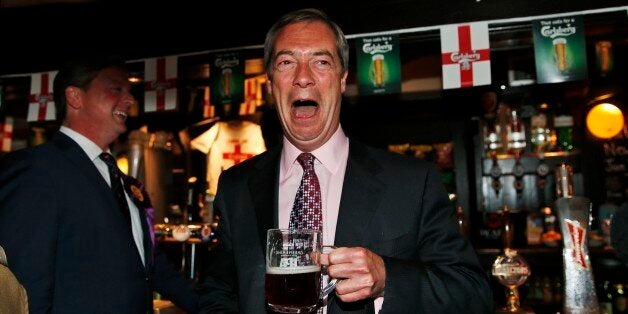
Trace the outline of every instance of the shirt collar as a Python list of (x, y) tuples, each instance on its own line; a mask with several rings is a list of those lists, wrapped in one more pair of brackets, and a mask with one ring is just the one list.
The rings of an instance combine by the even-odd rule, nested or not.
[[(334, 133), (330, 139), (320, 147), (311, 152), (316, 158), (327, 170), (333, 174), (336, 174), (339, 168), (343, 163), (336, 156), (345, 156), (348, 154), (341, 154), (342, 151), (348, 151), (349, 141), (340, 124), (338, 128)], [(297, 164), (296, 159), (302, 152), (297, 148), (284, 136), (283, 139), (283, 147), (281, 165), (281, 173), (287, 175), (292, 167)]]
[(101, 148), (96, 144), (92, 141), (83, 135), (65, 126), (61, 126), (60, 131), (69, 137), (77, 143), (85, 152), (92, 161), (99, 157), (99, 155), (103, 152)]

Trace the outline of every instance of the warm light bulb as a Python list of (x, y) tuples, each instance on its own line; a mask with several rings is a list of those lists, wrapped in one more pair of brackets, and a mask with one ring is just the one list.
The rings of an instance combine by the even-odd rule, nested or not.
[(127, 175), (128, 175), (129, 165), (129, 161), (127, 157), (122, 156), (117, 158), (116, 162), (120, 171)]
[(605, 139), (610, 139), (619, 133), (623, 129), (624, 121), (624, 117), (622, 111), (615, 105), (608, 103), (600, 103), (602, 104), (595, 105), (588, 113), (586, 117), (586, 124), (587, 128), (592, 135), (598, 138)]

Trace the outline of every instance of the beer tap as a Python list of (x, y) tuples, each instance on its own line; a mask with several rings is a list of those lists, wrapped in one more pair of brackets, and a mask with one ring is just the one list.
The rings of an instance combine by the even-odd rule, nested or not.
[(526, 171), (520, 161), (523, 152), (526, 146), (526, 141), (525, 128), (516, 110), (511, 110), (511, 119), (508, 132), (508, 139), (509, 151), (513, 153), (515, 158), (515, 163), (513, 167), (512, 172), (515, 178), (514, 183), (514, 187), (519, 197), (524, 188), (524, 184), (523, 177)]
[(491, 168), (489, 170), (489, 174), (492, 179), (491, 185), (497, 196), (501, 189), (501, 183), (500, 178), (502, 174), (502, 170), (499, 165), (497, 159), (498, 150), (502, 149), (502, 145), (500, 137), (500, 128), (493, 120), (489, 120), (484, 128), (484, 142), (485, 150), (488, 154), (492, 162)]
[(534, 313), (528, 309), (521, 307), (519, 294), (517, 288), (526, 282), (527, 278), (531, 275), (531, 268), (524, 258), (513, 248), (514, 225), (510, 216), (510, 210), (506, 205), (502, 210), (502, 241), (504, 250), (502, 254), (498, 255), (494, 261), (491, 269), (491, 273), (498, 281), (498, 282), (506, 287), (506, 306), (495, 309), (495, 313), (501, 314), (521, 313), (523, 314)]
[(517, 193), (517, 196), (521, 196), (520, 195), (523, 190), (525, 186), (523, 179), (524, 173), (525, 175), (525, 170), (523, 166), (520, 161), (521, 157), (521, 153), (517, 150), (515, 153), (515, 164), (514, 164), (512, 172), (515, 178), (514, 183), (514, 187)]
[(565, 313), (600, 313), (594, 283), (593, 272), (587, 246), (588, 238), (587, 232), (590, 228), (590, 217), (592, 206), (590, 199), (574, 195), (573, 168), (570, 164), (563, 162), (555, 168), (556, 184), (556, 200), (555, 204), (558, 214), (563, 243), (563, 260), (564, 270), (563, 274), (565, 279), (563, 306)]
[(539, 190), (539, 198), (545, 187), (546, 177), (550, 170), (544, 159), (546, 150), (551, 146), (552, 131), (549, 124), (547, 111), (549, 107), (548, 103), (544, 102), (539, 104), (536, 112), (531, 119), (531, 142), (534, 148), (534, 151), (538, 156), (539, 163), (536, 170), (537, 178), (537, 187)]
[(497, 161), (497, 153), (493, 151), (490, 154), (492, 162), (492, 165), (489, 171), (490, 175), (492, 179), (491, 185), (496, 195), (499, 195), (499, 193), (501, 189), (501, 183), (500, 178), (502, 174), (502, 171)]

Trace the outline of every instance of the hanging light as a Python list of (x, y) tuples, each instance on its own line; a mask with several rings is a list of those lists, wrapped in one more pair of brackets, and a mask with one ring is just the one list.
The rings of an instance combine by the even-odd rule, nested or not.
[(609, 139), (617, 135), (622, 131), (624, 124), (624, 115), (620, 108), (608, 102), (604, 102), (596, 105), (590, 109), (586, 116), (586, 123), (587, 129), (594, 137), (602, 139)]

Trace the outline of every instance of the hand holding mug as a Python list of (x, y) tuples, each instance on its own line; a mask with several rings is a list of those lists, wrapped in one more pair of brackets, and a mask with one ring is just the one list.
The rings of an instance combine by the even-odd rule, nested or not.
[(321, 265), (328, 265), (326, 269), (330, 277), (336, 279), (341, 279), (335, 287), (336, 296), (344, 302), (353, 302), (364, 299), (382, 297), (384, 292), (386, 276), (384, 261), (380, 256), (365, 248), (359, 247), (341, 247), (330, 250), (328, 254), (321, 255)]

